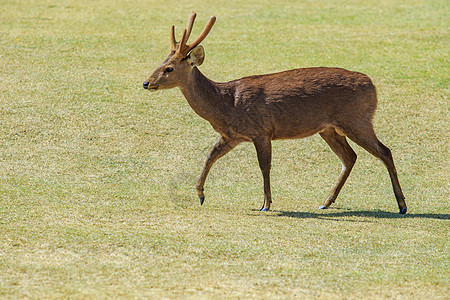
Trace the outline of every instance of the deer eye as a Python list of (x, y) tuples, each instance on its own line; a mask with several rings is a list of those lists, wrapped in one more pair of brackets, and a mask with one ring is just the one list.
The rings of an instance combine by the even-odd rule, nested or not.
[(173, 71), (174, 69), (172, 67), (168, 67), (165, 69), (165, 73), (166, 71), (168, 73)]

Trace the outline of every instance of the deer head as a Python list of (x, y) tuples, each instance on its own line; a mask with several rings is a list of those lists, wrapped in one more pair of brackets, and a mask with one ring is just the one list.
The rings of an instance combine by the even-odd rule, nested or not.
[(216, 17), (212, 16), (202, 32), (192, 43), (187, 44), (193, 25), (196, 16), (196, 12), (191, 12), (188, 20), (186, 29), (184, 29), (180, 42), (177, 42), (175, 38), (175, 26), (172, 26), (170, 39), (171, 45), (170, 54), (143, 84), (144, 89), (155, 91), (159, 89), (168, 89), (180, 86), (186, 83), (189, 74), (193, 68), (202, 64), (204, 60), (204, 52), (203, 48), (200, 44), (207, 36), (215, 22)]

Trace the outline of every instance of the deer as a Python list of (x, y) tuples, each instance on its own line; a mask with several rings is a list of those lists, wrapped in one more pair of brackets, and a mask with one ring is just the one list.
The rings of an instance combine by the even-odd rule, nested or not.
[(220, 137), (210, 151), (196, 185), (196, 192), (202, 206), (205, 200), (204, 187), (207, 176), (214, 163), (242, 142), (251, 142), (255, 147), (259, 166), (262, 172), (264, 191), (264, 202), (260, 211), (269, 211), (272, 201), (270, 178), (272, 155), (272, 140), (305, 138), (318, 133), (342, 162), (342, 169), (337, 181), (320, 209), (327, 209), (336, 200), (356, 161), (357, 155), (348, 143), (348, 138), (377, 158), (385, 165), (389, 174), (400, 214), (406, 214), (407, 208), (390, 149), (380, 142), (374, 131), (372, 120), (377, 106), (377, 96), (376, 89), (370, 77), (362, 73), (334, 67), (315, 67), (294, 69), (271, 74), (249, 76), (223, 83), (215, 82), (207, 78), (198, 68), (204, 61), (205, 55), (204, 48), (200, 44), (210, 32), (216, 20), (216, 16), (211, 16), (201, 34), (191, 43), (187, 43), (191, 33), (196, 16), (196, 12), (191, 12), (179, 43), (175, 37), (175, 26), (171, 26), (170, 41), (171, 46), (170, 53), (143, 84), (143, 88), (150, 91), (169, 89), (178, 87), (195, 113), (209, 122)]

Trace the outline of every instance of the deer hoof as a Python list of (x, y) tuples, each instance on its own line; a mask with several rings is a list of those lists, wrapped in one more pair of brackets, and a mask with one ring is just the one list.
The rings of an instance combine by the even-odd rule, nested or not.
[(406, 205), (403, 209), (400, 209), (400, 214), (406, 214), (407, 210), (407, 209)]
[(262, 207), (260, 210), (261, 211), (269, 211), (269, 208)]
[(206, 197), (202, 194), (203, 195), (199, 196), (200, 204), (203, 205), (205, 198)]
[(329, 207), (327, 207), (323, 205), (320, 207), (318, 208), (320, 209), (324, 210), (322, 209), (327, 209)]

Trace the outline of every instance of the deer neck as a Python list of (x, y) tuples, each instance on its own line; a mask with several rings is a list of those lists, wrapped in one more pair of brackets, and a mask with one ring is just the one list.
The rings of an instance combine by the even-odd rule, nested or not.
[(187, 100), (192, 109), (201, 117), (209, 121), (214, 127), (219, 126), (217, 127), (225, 126), (227, 117), (226, 110), (227, 102), (226, 91), (218, 84), (210, 80), (199, 71), (197, 67), (194, 67), (192, 71), (189, 73), (187, 83), (179, 88)]

